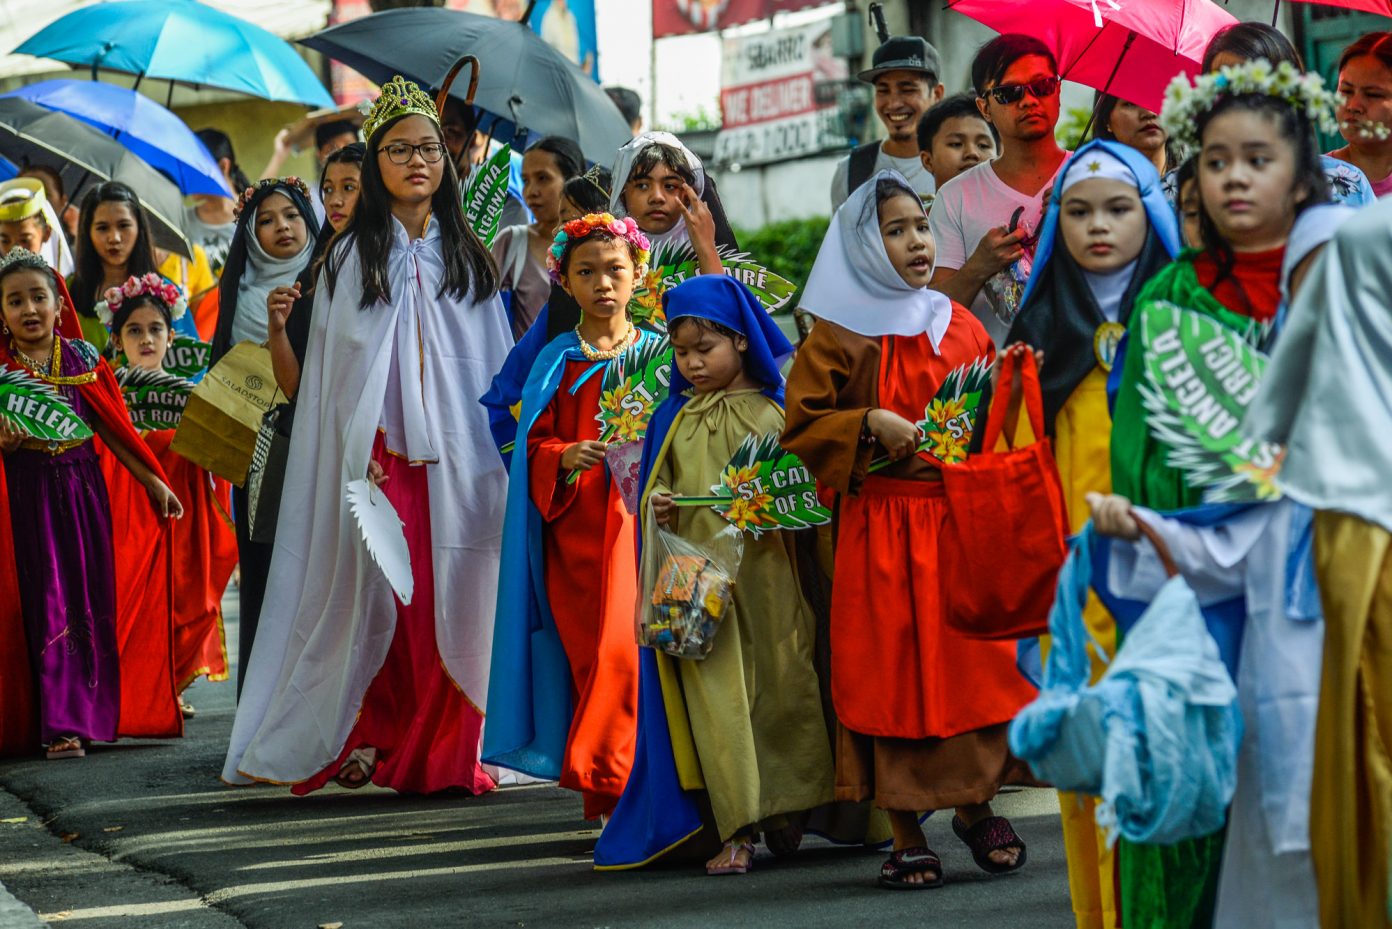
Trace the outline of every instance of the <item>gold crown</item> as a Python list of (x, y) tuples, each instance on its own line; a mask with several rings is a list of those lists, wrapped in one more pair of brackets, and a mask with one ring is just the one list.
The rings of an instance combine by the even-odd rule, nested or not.
[(380, 95), (368, 114), (363, 124), (363, 138), (370, 140), (377, 130), (398, 117), (410, 114), (425, 116), (438, 126), (440, 121), (434, 102), (417, 84), (398, 75), (382, 86)]

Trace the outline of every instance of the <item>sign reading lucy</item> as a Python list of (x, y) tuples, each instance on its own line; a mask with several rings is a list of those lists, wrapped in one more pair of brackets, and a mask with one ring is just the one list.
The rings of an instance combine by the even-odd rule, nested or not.
[(820, 82), (845, 80), (847, 72), (846, 62), (832, 54), (830, 21), (725, 40), (722, 70), (722, 127), (715, 144), (716, 163), (758, 164), (845, 147), (847, 140), (840, 134), (835, 103), (819, 103), (814, 89)]

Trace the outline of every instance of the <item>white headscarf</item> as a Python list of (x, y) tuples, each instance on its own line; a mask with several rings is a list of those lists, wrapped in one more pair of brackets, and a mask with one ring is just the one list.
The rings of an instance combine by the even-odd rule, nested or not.
[(273, 288), (292, 285), (309, 261), (316, 243), (312, 231), (300, 252), (288, 258), (278, 259), (269, 255), (260, 244), (254, 226), (249, 225), (245, 233), (247, 240), (247, 261), (238, 284), (237, 301), (232, 324), (232, 343), (251, 341), (260, 344), (268, 339), (267, 299)]
[(879, 182), (889, 180), (901, 186), (921, 205), (918, 197), (901, 173), (883, 169), (855, 190), (834, 215), (811, 272), (800, 305), (807, 312), (865, 336), (901, 335), (912, 336), (927, 332), (935, 352), (951, 321), (952, 301), (941, 292), (910, 286), (893, 266), (886, 251), (879, 228), (876, 193)]
[[(692, 186), (698, 198), (705, 193), (705, 172), (700, 159), (673, 134), (660, 131), (642, 133), (623, 145), (618, 151), (611, 175), (612, 179), (612, 190), (610, 196), (610, 213), (621, 218), (627, 215), (623, 201), (623, 191), (638, 156), (647, 148), (658, 143), (679, 151), (684, 157), (695, 179)], [(653, 247), (670, 243), (685, 243), (689, 241), (684, 219), (679, 218), (673, 227), (666, 232), (657, 235), (644, 229)]]

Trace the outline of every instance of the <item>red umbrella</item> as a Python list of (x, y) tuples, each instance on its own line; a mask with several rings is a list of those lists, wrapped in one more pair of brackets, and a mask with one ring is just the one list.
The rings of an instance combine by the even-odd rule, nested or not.
[(1198, 74), (1204, 50), (1215, 33), (1238, 20), (1210, 0), (948, 0), (948, 7), (1000, 32), (1025, 32), (1042, 40), (1055, 54), (1063, 78), (1109, 93), (1156, 112), (1161, 108), (1165, 88), (1177, 73)]

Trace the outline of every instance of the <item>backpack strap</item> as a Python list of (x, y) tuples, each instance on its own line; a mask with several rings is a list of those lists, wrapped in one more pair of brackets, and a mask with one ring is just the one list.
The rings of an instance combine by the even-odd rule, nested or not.
[(859, 146), (852, 151), (848, 167), (848, 183), (847, 192), (848, 196), (873, 176), (880, 149), (880, 142), (870, 142)]

